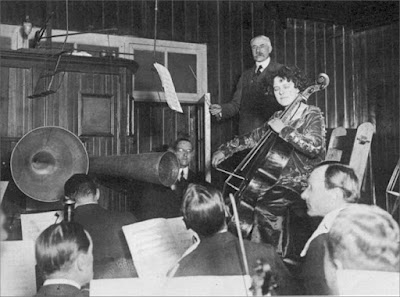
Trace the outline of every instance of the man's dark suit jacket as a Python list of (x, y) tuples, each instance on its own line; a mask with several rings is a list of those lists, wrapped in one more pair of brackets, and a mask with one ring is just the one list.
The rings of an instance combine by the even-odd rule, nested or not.
[(141, 197), (135, 210), (135, 214), (140, 221), (156, 218), (172, 218), (181, 216), (181, 206), (183, 198), (183, 195), (190, 183), (202, 182), (203, 180), (201, 174), (197, 174), (190, 170), (188, 171), (188, 179), (186, 180), (177, 181), (173, 187), (167, 187), (150, 183), (144, 185)]
[(281, 109), (281, 107), (277, 102), (273, 93), (269, 91), (267, 87), (269, 82), (272, 80), (272, 76), (282, 65), (271, 60), (268, 66), (260, 75), (256, 76), (256, 65), (242, 73), (236, 88), (233, 98), (229, 103), (221, 104), (222, 110), (222, 119), (231, 117), (235, 115), (239, 112), (240, 119), (239, 122), (239, 135), (240, 135), (250, 132), (256, 128), (262, 126), (276, 111)]
[(325, 279), (324, 260), (325, 253), (325, 249), (324, 245), (326, 240), (327, 234), (321, 234), (314, 238), (311, 242), (306, 254), (305, 259), (302, 266), (301, 278), (304, 280), (305, 294), (310, 295), (331, 295), (331, 293)]
[(89, 295), (89, 291), (87, 290), (80, 290), (74, 286), (66, 284), (53, 284), (55, 285), (50, 285), (42, 286), (37, 293), (32, 297), (49, 297), (53, 296), (66, 297), (88, 297)]
[[(239, 240), (235, 236), (228, 232), (218, 233), (210, 237), (202, 238), (197, 248), (181, 260), (174, 277), (187, 276), (216, 275), (244, 275), (245, 271), (240, 249)], [(297, 285), (284, 264), (271, 245), (261, 244), (244, 240), (244, 242), (250, 274), (255, 274), (254, 270), (257, 266), (257, 259), (264, 259), (266, 263), (270, 264), (272, 272), (278, 284), (277, 293), (285, 295), (293, 295), (298, 293)]]
[[(74, 210), (74, 221), (81, 224), (88, 231), (92, 238), (93, 242), (94, 272), (94, 279), (101, 278), (106, 271), (104, 271), (105, 267), (109, 267), (111, 263), (117, 262), (120, 258), (131, 259), (131, 255), (124, 235), (122, 230), (122, 226), (131, 224), (137, 221), (133, 214), (127, 213), (109, 211), (96, 204), (89, 204), (85, 205), (79, 206)], [(127, 275), (124, 277), (134, 277), (131, 275)]]

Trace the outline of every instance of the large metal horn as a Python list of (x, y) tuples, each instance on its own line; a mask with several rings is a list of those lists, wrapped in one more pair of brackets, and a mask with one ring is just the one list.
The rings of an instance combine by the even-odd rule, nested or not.
[(90, 173), (118, 176), (170, 186), (177, 180), (179, 171), (179, 162), (175, 154), (171, 152), (136, 154), (115, 156), (97, 157), (90, 158), (90, 162), (84, 146), (78, 137), (66, 129), (59, 127), (40, 127), (29, 132), (22, 137), (13, 150), (10, 163), (12, 177), (20, 190), (25, 194), (33, 199), (45, 202), (55, 202), (64, 196), (63, 185), (74, 173), (87, 173), (90, 164)]
[(12, 152), (10, 164), (11, 172), (14, 182), (24, 194), (36, 200), (47, 202), (53, 202), (58, 201), (63, 195), (63, 191), (64, 183), (75, 173), (88, 173), (89, 160), (84, 146), (78, 137), (66, 129), (59, 127), (41, 127), (33, 130), (24, 135), (15, 146)]
[(91, 157), (90, 160), (89, 172), (92, 173), (109, 175), (114, 176), (119, 176), (142, 181), (145, 181), (166, 186), (170, 186), (176, 182), (179, 172), (179, 162), (175, 154), (171, 152), (164, 152), (162, 153), (150, 153), (123, 155), (119, 155), (100, 157)]

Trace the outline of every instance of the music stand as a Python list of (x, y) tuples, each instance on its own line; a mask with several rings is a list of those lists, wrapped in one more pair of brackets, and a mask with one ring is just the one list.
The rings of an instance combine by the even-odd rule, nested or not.
[[(400, 170), (400, 157), (399, 159), (390, 179), (390, 180), (386, 189), (386, 210), (393, 216), (395, 212), (399, 207), (400, 203), (400, 193), (395, 191), (394, 190), (396, 184), (399, 188), (398, 181)], [(396, 197), (392, 208), (390, 207), (391, 201), (390, 203), (391, 197), (389, 196), (393, 196)]]

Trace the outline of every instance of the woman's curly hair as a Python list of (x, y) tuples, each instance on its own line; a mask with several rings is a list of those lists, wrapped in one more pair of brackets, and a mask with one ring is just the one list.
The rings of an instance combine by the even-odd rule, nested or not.
[(280, 77), (284, 79), (287, 79), (287, 81), (292, 81), (294, 84), (295, 88), (299, 88), (300, 92), (304, 91), (310, 84), (310, 81), (302, 70), (296, 66), (283, 66), (271, 76), (271, 80), (270, 85), (273, 90), (273, 81), (275, 77)]

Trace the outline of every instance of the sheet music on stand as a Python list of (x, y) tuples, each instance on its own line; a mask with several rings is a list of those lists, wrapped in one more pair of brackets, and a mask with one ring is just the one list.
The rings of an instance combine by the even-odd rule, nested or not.
[(250, 288), (251, 284), (251, 277), (247, 275), (210, 276), (197, 276), (181, 277), (158, 279), (156, 282), (154, 279), (132, 278), (108, 279), (103, 279), (91, 280), (90, 285), (90, 296), (251, 296)]
[(187, 229), (182, 217), (168, 219), (162, 218), (156, 218), (143, 221), (128, 225), (122, 227), (139, 278), (162, 278), (166, 277), (167, 273), (179, 260), (182, 256), (194, 243), (194, 237), (199, 240), (197, 234), (190, 229)]
[(6, 190), (9, 182), (7, 181), (1, 181), (0, 184), (0, 204), (1, 204)]
[(35, 252), (34, 241), (21, 241), (4, 241), (0, 242), (0, 289), (0, 296), (32, 296), (37, 292), (36, 283), (36, 279), (35, 266), (36, 262), (35, 257)]
[(171, 109), (181, 113), (183, 113), (180, 103), (178, 99), (172, 79), (170, 73), (167, 68), (162, 65), (158, 63), (154, 63), (154, 67), (155, 67), (158, 73), (161, 80), (162, 85), (164, 89), (165, 95), (166, 100), (168, 105)]
[(44, 212), (29, 214), (21, 214), (21, 220), (22, 238), (25, 242), (25, 240), (30, 240), (35, 241), (40, 234), (48, 227), (53, 224), (61, 222), (63, 219), (63, 211), (59, 210), (57, 211), (52, 211)]

